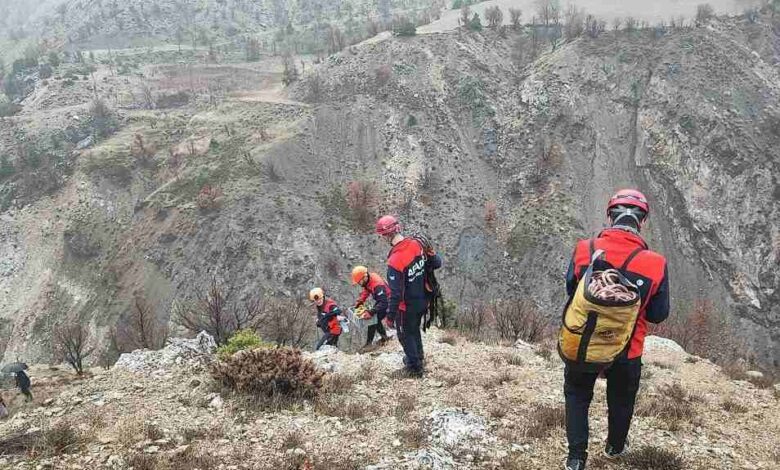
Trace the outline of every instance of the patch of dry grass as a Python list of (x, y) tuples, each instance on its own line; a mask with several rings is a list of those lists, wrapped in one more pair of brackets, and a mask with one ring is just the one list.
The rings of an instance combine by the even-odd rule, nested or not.
[(749, 410), (747, 407), (737, 402), (732, 399), (726, 399), (722, 404), (722, 408), (726, 411), (730, 413), (736, 413), (740, 414), (745, 413)]
[(44, 426), (42, 430), (31, 432), (20, 432), (0, 439), (0, 455), (15, 455), (26, 454), (32, 457), (50, 457), (70, 453), (79, 449), (83, 442), (79, 431), (69, 423), (63, 421), (50, 426)]
[(511, 382), (515, 379), (511, 372), (507, 370), (504, 370), (495, 375), (492, 375), (488, 378), (487, 378), (483, 384), (484, 388), (489, 390), (500, 386), (507, 382)]
[(506, 359), (507, 364), (518, 367), (521, 367), (525, 365), (525, 362), (521, 354), (515, 352), (507, 354)]
[(298, 448), (302, 448), (305, 442), (304, 434), (299, 430), (295, 430), (286, 434), (283, 439), (281, 445), (281, 449), (286, 450)]
[(685, 470), (689, 468), (682, 456), (676, 452), (652, 446), (645, 446), (637, 451), (628, 453), (622, 461), (624, 467), (633, 470)]
[(427, 442), (429, 435), (429, 431), (425, 425), (421, 423), (415, 424), (405, 427), (399, 431), (398, 436), (400, 441), (406, 446), (413, 449), (418, 449), (424, 446)]
[(528, 419), (529, 425), (525, 430), (524, 436), (535, 439), (542, 439), (550, 436), (552, 432), (558, 429), (563, 429), (565, 425), (565, 412), (563, 406), (542, 405), (534, 409)]
[(439, 339), (440, 344), (441, 343), (448, 344), (452, 346), (456, 345), (458, 341), (458, 337), (455, 333), (450, 331), (446, 331)]
[(401, 394), (398, 398), (394, 412), (395, 416), (400, 420), (404, 419), (411, 415), (415, 410), (417, 406), (418, 402), (417, 397), (413, 395), (409, 394)]
[(354, 376), (343, 373), (333, 373), (327, 375), (324, 379), (323, 391), (337, 394), (342, 393), (347, 393), (352, 389), (355, 383), (356, 379)]
[(696, 423), (698, 420), (698, 413), (693, 404), (704, 400), (699, 394), (689, 394), (680, 384), (676, 383), (675, 384), (667, 385), (660, 387), (657, 394), (645, 397), (639, 403), (636, 410), (636, 416), (655, 417), (664, 421), (667, 425), (670, 431), (676, 431), (680, 429), (682, 423)]

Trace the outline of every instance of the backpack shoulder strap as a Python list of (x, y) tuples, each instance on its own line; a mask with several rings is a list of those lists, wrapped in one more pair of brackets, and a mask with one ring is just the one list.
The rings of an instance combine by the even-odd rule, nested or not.
[(645, 250), (645, 248), (643, 247), (638, 247), (633, 251), (631, 252), (624, 262), (620, 268), (620, 271), (625, 271), (636, 256), (641, 252)]
[(593, 238), (592, 237), (589, 241), (589, 259), (592, 259), (595, 252), (595, 239)]

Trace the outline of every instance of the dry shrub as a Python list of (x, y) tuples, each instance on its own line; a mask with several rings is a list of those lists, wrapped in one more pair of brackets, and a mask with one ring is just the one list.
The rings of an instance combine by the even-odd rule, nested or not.
[(626, 468), (634, 470), (684, 470), (689, 468), (684, 459), (676, 452), (652, 446), (645, 446), (637, 451), (628, 453), (623, 461)]
[(377, 372), (377, 368), (374, 362), (368, 361), (363, 363), (358, 371), (355, 375), (355, 380), (359, 382), (369, 382), (375, 378)]
[(295, 430), (286, 434), (282, 441), (281, 445), (281, 449), (284, 450), (299, 448), (302, 448), (305, 442), (303, 433), (299, 430)]
[(250, 395), (261, 400), (273, 399), (292, 400), (306, 399), (315, 397), (322, 387), (324, 373), (318, 371), (313, 362), (303, 357), (299, 350), (286, 348), (276, 349), (253, 349), (240, 351), (233, 355), (216, 362), (212, 369), (214, 378), (223, 385), (238, 392)]
[(457, 336), (455, 333), (451, 332), (445, 332), (439, 339), (440, 344), (441, 343), (448, 344), (454, 347), (457, 343)]
[(508, 300), (476, 305), (460, 312), (456, 319), (457, 329), (467, 337), (473, 340), (488, 341), (498, 339), (506, 341), (515, 342), (519, 339), (527, 342), (536, 343), (544, 340), (550, 333), (550, 320), (532, 302), (524, 300)]
[(377, 412), (374, 404), (369, 401), (359, 401), (356, 399), (345, 399), (341, 397), (326, 396), (328, 397), (320, 397), (315, 401), (314, 408), (316, 413), (327, 416), (346, 418), (352, 420), (359, 420)]
[(534, 351), (538, 356), (547, 361), (551, 360), (553, 356), (554, 348), (552, 344), (548, 343), (542, 343), (536, 347)]
[(722, 408), (726, 411), (730, 413), (736, 413), (740, 414), (745, 413), (749, 410), (747, 407), (737, 402), (730, 398), (726, 400), (722, 403)]
[(495, 228), (498, 218), (497, 205), (494, 200), (490, 200), (485, 203), (484, 209), (484, 213), (483, 218), (484, 218), (485, 226), (491, 230)]
[(687, 352), (694, 355), (710, 359), (721, 364), (728, 364), (734, 360), (734, 351), (744, 351), (748, 349), (743, 341), (737, 338), (734, 333), (740, 329), (733, 327), (725, 317), (719, 313), (721, 309), (716, 309), (712, 301), (700, 299), (695, 301), (685, 314), (672, 316), (666, 321), (652, 328), (652, 334), (674, 340)]
[(62, 422), (49, 426), (41, 430), (27, 433), (23, 432), (0, 438), (0, 455), (13, 455), (26, 454), (32, 458), (57, 456), (77, 450), (82, 445), (82, 440), (77, 430), (67, 422)]
[(712, 18), (715, 14), (714, 9), (709, 3), (704, 3), (706, 4), (701, 4), (697, 5), (696, 16), (696, 23), (701, 24), (707, 21)]
[(499, 419), (503, 418), (507, 415), (507, 411), (510, 407), (505, 403), (495, 403), (490, 406), (489, 410), (489, 414), (491, 418)]
[(514, 352), (516, 353), (511, 353), (507, 354), (506, 359), (507, 364), (520, 367), (524, 366), (525, 362), (521, 354)]
[(350, 211), (350, 218), (355, 227), (362, 230), (366, 230), (371, 228), (376, 216), (377, 204), (377, 190), (376, 186), (372, 181), (353, 181), (348, 183), (345, 196), (347, 206)]
[(530, 438), (539, 439), (549, 437), (552, 432), (558, 429), (562, 429), (565, 425), (565, 412), (562, 406), (556, 406), (544, 405), (535, 409), (529, 419), (530, 424), (525, 431), (525, 436)]
[(223, 195), (221, 188), (209, 185), (204, 185), (200, 190), (196, 198), (196, 205), (202, 210), (210, 210), (215, 209), (221, 206)]
[(747, 380), (747, 370), (745, 366), (741, 363), (736, 361), (732, 361), (725, 364), (721, 368), (722, 373), (727, 377), (732, 380), (739, 381)]
[(182, 451), (171, 454), (167, 454), (163, 455), (159, 454), (155, 455), (138, 452), (131, 455), (127, 458), (128, 464), (135, 470), (178, 470), (209, 469), (216, 468), (220, 465), (220, 460), (217, 456), (213, 456), (201, 450), (197, 450), (192, 446), (188, 446)]
[(418, 401), (416, 396), (409, 394), (403, 394), (398, 397), (395, 409), (395, 416), (400, 420), (407, 418), (410, 414), (414, 412), (417, 406)]
[(429, 435), (429, 431), (423, 423), (412, 425), (405, 427), (399, 431), (399, 440), (411, 449), (418, 449), (424, 446), (427, 442)]
[(350, 374), (342, 373), (332, 373), (325, 376), (323, 383), (323, 390), (329, 393), (340, 394), (346, 393), (350, 391), (354, 385), (356, 378)]
[(703, 399), (697, 395), (692, 395), (685, 391), (680, 384), (675, 383), (671, 385), (666, 385), (659, 388), (658, 394), (649, 397), (641, 402), (637, 408), (636, 413), (639, 416), (653, 416), (665, 421), (671, 431), (677, 431), (682, 423), (693, 423), (697, 421), (698, 414), (693, 404), (699, 402)]
[(149, 423), (144, 425), (144, 434), (146, 438), (153, 441), (163, 439), (165, 435), (162, 429), (155, 423)]
[(695, 364), (699, 362), (701, 360), (696, 356), (689, 356), (683, 361), (687, 364)]
[(140, 133), (136, 133), (131, 144), (131, 154), (139, 161), (144, 164), (148, 162), (157, 152), (156, 146), (152, 143), (146, 142), (143, 135)]
[(375, 71), (375, 83), (378, 88), (382, 87), (387, 84), (390, 80), (392, 76), (392, 67), (386, 64), (377, 67)]
[(507, 370), (502, 370), (498, 375), (494, 375), (490, 377), (484, 382), (483, 387), (486, 389), (492, 389), (500, 386), (506, 383), (510, 382), (515, 379), (512, 374)]

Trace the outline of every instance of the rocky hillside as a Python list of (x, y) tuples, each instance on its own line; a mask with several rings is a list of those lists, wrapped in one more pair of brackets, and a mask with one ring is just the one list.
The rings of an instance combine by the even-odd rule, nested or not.
[[(325, 391), (317, 398), (275, 411), (253, 405), (249, 399), (221, 391), (201, 365), (210, 360), (208, 341), (178, 342), (161, 351), (128, 354), (111, 370), (96, 369), (81, 380), (58, 368), (35, 368), (32, 372), (35, 403), (25, 404), (18, 397), (11, 400), (12, 417), (0, 423), (0, 467), (12, 469), (56, 468), (157, 469), (207, 468), (212, 469), (558, 469), (565, 455), (562, 397), (562, 367), (559, 359), (546, 347), (519, 343), (514, 347), (488, 346), (471, 343), (449, 333), (434, 330), (425, 337), (429, 373), (421, 380), (391, 378), (391, 372), (402, 365), (397, 342), (369, 355), (348, 355), (331, 348), (308, 356), (327, 373)], [(631, 438), (632, 451), (623, 464), (606, 464), (598, 454), (606, 435), (605, 381), (597, 383), (591, 423), (591, 444), (594, 451), (589, 468), (690, 470), (774, 468), (780, 461), (777, 438), (780, 434), (780, 392), (733, 380), (708, 361), (687, 354), (671, 341), (649, 338), (642, 383)]]
[(731, 321), (726, 331), (746, 342), (738, 351), (775, 367), (780, 356), (778, 190), (780, 125), (777, 29), (768, 11), (753, 23), (744, 18), (715, 19), (697, 28), (629, 30), (557, 40), (541, 28), (476, 32), (457, 31), (405, 39), (374, 40), (332, 56), (322, 66), (295, 65), (304, 78), (287, 90), (281, 88), (281, 61), (211, 63), (204, 50), (187, 63), (177, 63), (175, 53), (155, 50), (126, 52), (124, 69), (97, 62), (93, 71), (78, 64), (59, 65), (50, 79), (29, 76), (30, 91), (18, 115), (0, 120), (0, 143), (3, 152), (0, 302), (0, 350), (6, 359), (49, 360), (52, 326), (77, 319), (91, 328), (93, 342), (107, 350), (112, 327), (127, 317), (137, 296), (145, 298), (161, 321), (168, 322), (174, 305), (194, 296), (212, 275), (235, 287), (238, 300), (263, 292), (276, 297), (299, 297), (313, 285), (324, 285), (345, 305), (357, 296), (346, 281), (350, 267), (359, 262), (381, 270), (387, 248), (369, 230), (375, 214), (397, 212), (412, 230), (423, 231), (433, 238), (447, 261), (441, 276), (446, 296), (463, 309), (480, 301), (529, 299), (553, 319), (563, 303), (562, 278), (574, 239), (594, 234), (603, 224), (604, 201), (617, 186), (639, 186), (649, 193), (654, 209), (646, 234), (651, 245), (669, 257), (676, 316), (683, 319), (694, 303), (706, 301), (712, 317)]

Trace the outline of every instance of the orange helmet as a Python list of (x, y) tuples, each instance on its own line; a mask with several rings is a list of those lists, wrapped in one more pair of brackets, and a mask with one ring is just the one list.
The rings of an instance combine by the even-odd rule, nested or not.
[(351, 273), (352, 284), (354, 285), (361, 284), (368, 274), (368, 269), (364, 266), (355, 266)]
[(324, 292), (322, 288), (317, 287), (310, 290), (308, 296), (310, 301), (314, 302), (324, 298)]

